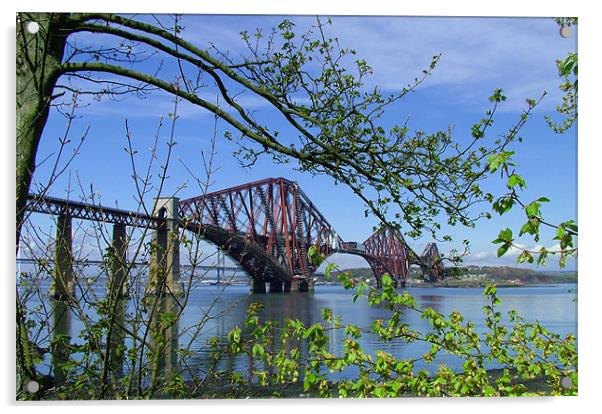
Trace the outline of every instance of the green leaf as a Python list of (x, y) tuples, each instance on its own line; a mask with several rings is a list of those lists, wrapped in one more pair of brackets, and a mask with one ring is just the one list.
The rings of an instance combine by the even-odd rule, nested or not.
[(574, 220), (570, 220), (561, 224), (565, 225), (563, 226), (566, 228), (575, 233), (578, 233), (578, 227), (575, 223)]
[(507, 212), (511, 210), (515, 203), (514, 197), (506, 196), (502, 197), (495, 201), (492, 205), (493, 210), (497, 212), (500, 216)]
[(521, 189), (526, 187), (526, 183), (525, 181), (521, 176), (516, 174), (512, 174), (509, 178), (508, 176), (507, 184), (508, 188), (513, 188), (518, 185)]
[(312, 386), (316, 381), (316, 375), (310, 372), (308, 372), (305, 374), (304, 383), (304, 391), (307, 392)]
[(548, 254), (547, 249), (543, 248), (541, 248), (539, 254), (538, 260), (537, 261), (537, 265), (540, 266), (545, 265), (547, 258)]
[(506, 229), (500, 231), (498, 235), (498, 239), (494, 240), (493, 243), (512, 242), (513, 238), (513, 234), (511, 229), (510, 228), (506, 228)]
[(563, 225), (559, 225), (556, 231), (556, 237), (553, 239), (561, 240), (562, 238), (566, 233), (566, 231)]
[(534, 220), (530, 220), (524, 224), (521, 228), (520, 233), (519, 231), (519, 236), (521, 236), (526, 233), (530, 234), (534, 234), (537, 232), (538, 228), (538, 221)]
[(488, 296), (495, 295), (497, 291), (497, 288), (494, 286), (496, 285), (487, 285), (484, 290), (484, 295)]
[(252, 353), (254, 357), (263, 357), (264, 353), (265, 353), (264, 349), (262, 345), (258, 343), (257, 343), (255, 344), (254, 344), (252, 349)]
[(517, 261), (520, 263), (524, 263), (522, 262), (528, 261), (529, 263), (533, 263), (534, 260), (532, 256), (529, 252), (525, 250), (518, 256)]
[(310, 262), (311, 263), (317, 267), (319, 267), (321, 264), (325, 259), (326, 258), (319, 254), (318, 249), (315, 245), (312, 245), (308, 250), (307, 254)]
[(489, 166), (489, 170), (492, 174), (501, 166), (507, 164), (508, 160), (511, 156), (516, 153), (513, 151), (503, 151), (499, 154), (491, 155), (487, 160)]
[(499, 88), (496, 88), (493, 93), (489, 98), (490, 102), (502, 102), (506, 100), (508, 98), (507, 97), (503, 95), (503, 89)]
[(331, 272), (337, 268), (337, 265), (334, 263), (329, 263), (326, 267), (324, 271), (324, 274), (327, 279), (330, 278)]
[(536, 201), (529, 204), (525, 207), (525, 211), (528, 217), (538, 217), (540, 213), (540, 203)]
[(383, 288), (392, 286), (393, 281), (389, 274), (387, 273), (386, 273), (382, 275), (381, 282)]
[(332, 319), (333, 314), (332, 309), (325, 307), (326, 308), (322, 308), (322, 316), (325, 321), (330, 322)]
[(500, 257), (504, 255), (507, 251), (511, 245), (509, 244), (505, 244), (501, 246), (497, 249), (497, 257)]

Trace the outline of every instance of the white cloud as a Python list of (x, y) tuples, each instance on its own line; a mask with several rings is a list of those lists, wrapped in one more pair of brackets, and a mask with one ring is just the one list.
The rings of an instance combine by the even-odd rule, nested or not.
[(431, 56), (441, 53), (443, 59), (428, 85), (443, 83), (451, 84), (500, 79), (517, 81), (526, 78), (538, 79), (538, 75), (546, 74), (556, 76), (554, 61), (565, 47), (570, 45), (558, 36), (556, 25), (551, 19), (465, 18), (426, 18), (422, 17), (404, 18), (342, 18), (335, 18), (331, 31), (345, 43), (358, 50), (358, 55), (365, 56), (375, 69), (376, 75), (390, 87), (398, 86), (394, 81), (413, 77), (430, 62)]
[[(501, 18), (351, 17), (334, 17), (332, 26), (327, 27), (327, 35), (338, 38), (342, 46), (357, 49), (357, 56), (366, 60), (374, 68), (374, 76), (371, 83), (390, 91), (402, 88), (428, 66), (433, 55), (442, 54), (441, 60), (432, 77), (420, 87), (425, 88), (443, 85), (461, 87), (454, 91), (452, 99), (465, 103), (484, 93), (489, 94), (496, 86), (505, 89), (511, 104), (507, 110), (517, 110), (524, 107), (524, 99), (536, 97), (546, 90), (557, 95), (558, 78), (554, 62), (574, 46), (574, 41), (563, 39), (558, 35), (556, 23), (551, 19)], [(234, 56), (243, 53), (244, 48), (239, 37), (240, 27), (236, 27), (212, 24), (211, 19), (205, 18), (201, 22), (188, 23), (188, 35), (201, 45), (212, 41), (223, 50), (229, 50)], [(253, 17), (239, 20), (238, 24), (248, 28), (263, 26), (266, 30), (277, 22), (278, 18)], [(315, 19), (311, 17), (295, 17), (298, 32), (303, 32)], [(544, 103), (553, 100), (548, 97)]]
[[(333, 25), (327, 28), (327, 35), (339, 39), (342, 46), (356, 49), (358, 58), (364, 59), (373, 67), (374, 75), (370, 81), (370, 87), (377, 85), (389, 92), (403, 88), (426, 68), (434, 55), (442, 54), (441, 61), (431, 77), (420, 88), (436, 88), (446, 102), (481, 107), (495, 87), (502, 87), (509, 99), (499, 111), (519, 111), (525, 107), (525, 98), (538, 98), (544, 90), (549, 93), (539, 110), (549, 110), (557, 105), (560, 97), (558, 77), (554, 62), (574, 46), (574, 40), (561, 39), (553, 19), (527, 18), (461, 18), (427, 17), (339, 17), (332, 18)], [(259, 25), (266, 33), (281, 20), (284, 16), (184, 16), (184, 38), (203, 49), (209, 48), (212, 43), (235, 59), (245, 54), (246, 47), (240, 37), (240, 30), (247, 29), (251, 32)], [(126, 113), (131, 117), (157, 117), (172, 112), (171, 97), (163, 97), (140, 100), (129, 99), (121, 103), (107, 101), (91, 105), (90, 114), (102, 116)], [(257, 109), (268, 103), (255, 95), (242, 95), (239, 102), (246, 108)], [(179, 116), (191, 118), (210, 114), (191, 104), (182, 104)], [(316, 21), (314, 17), (289, 17), (297, 23), (297, 32), (303, 32)], [(113, 43), (108, 37), (83, 33), (78, 35), (80, 42), (97, 44), (100, 38)], [(211, 88), (200, 96), (213, 102), (215, 89)]]

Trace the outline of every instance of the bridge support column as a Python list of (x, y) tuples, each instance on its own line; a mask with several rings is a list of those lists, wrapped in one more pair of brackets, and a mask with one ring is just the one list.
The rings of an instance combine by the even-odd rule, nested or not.
[(164, 293), (174, 295), (182, 295), (184, 292), (183, 285), (180, 279), (179, 242), (179, 212), (178, 205), (179, 199), (174, 197), (166, 197), (156, 199), (156, 206), (153, 215), (165, 219), (164, 225), (157, 229), (154, 235), (149, 284), (146, 289), (146, 293), (152, 295), (160, 295)]
[(72, 253), (72, 220), (68, 213), (58, 215), (55, 245), (54, 275), (50, 291), (50, 295), (56, 299), (65, 299), (73, 296), (74, 290), (74, 280), (72, 265), (73, 258)]
[(252, 279), (251, 282), (251, 293), (266, 293), (266, 285), (265, 281), (261, 280)]
[(112, 308), (113, 314), (111, 318), (113, 323), (111, 329), (111, 335), (106, 338), (109, 343), (108, 352), (109, 353), (108, 362), (110, 371), (117, 375), (124, 373), (124, 366), (126, 355), (119, 348), (125, 349), (125, 343), (126, 333), (123, 327), (126, 326), (127, 300), (125, 297), (117, 297)]
[(269, 292), (272, 293), (282, 293), (283, 291), (283, 282), (277, 281), (273, 281), (268, 284), (270, 285)]
[(149, 322), (151, 329), (151, 342), (155, 348), (157, 355), (157, 375), (161, 378), (167, 379), (171, 373), (172, 375), (177, 365), (178, 360), (179, 324), (179, 319), (174, 320), (165, 325), (165, 321), (162, 321), (161, 315), (168, 314), (178, 315), (182, 311), (178, 301), (173, 297), (167, 296), (159, 298), (149, 298), (149, 308), (156, 308), (155, 316)]
[(296, 282), (298, 285), (298, 291), (301, 292), (309, 292), (310, 283), (306, 280), (300, 280)]
[[(283, 289), (282, 291), (286, 293), (299, 292), (314, 292), (314, 284), (313, 280), (303, 279), (299, 280), (293, 280), (289, 282), (282, 282)], [(272, 290), (269, 291), (272, 292)]]
[(51, 300), (52, 316), (52, 340), (53, 346), (51, 354), (51, 362), (53, 374), (53, 383), (56, 385), (62, 385), (66, 378), (66, 369), (62, 366), (69, 360), (71, 353), (68, 348), (69, 339), (71, 334), (71, 321), (72, 323), (71, 310), (68, 301), (58, 300)]
[(125, 224), (116, 223), (113, 227), (113, 237), (111, 249), (112, 258), (107, 289), (110, 296), (121, 298), (127, 296), (128, 288), (128, 284), (126, 271), (127, 265), (127, 241), (126, 228)]

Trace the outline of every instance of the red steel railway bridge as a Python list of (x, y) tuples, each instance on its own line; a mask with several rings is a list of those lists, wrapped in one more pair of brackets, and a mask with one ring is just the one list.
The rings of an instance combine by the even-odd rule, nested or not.
[[(313, 245), (320, 255), (327, 256), (337, 253), (353, 254), (363, 257), (370, 265), (379, 287), (383, 273), (388, 273), (399, 287), (405, 286), (411, 265), (418, 265), (427, 278), (434, 280), (442, 278), (444, 271), (436, 243), (429, 243), (420, 256), (413, 252), (397, 229), (384, 227), (375, 232), (362, 243), (343, 241), (333, 227), (296, 183), (283, 178), (269, 178), (187, 199), (159, 198), (151, 215), (39, 195), (30, 195), (26, 210), (58, 216), (55, 262), (58, 277), (54, 284), (55, 297), (67, 294), (72, 289), (71, 252), (71, 219), (90, 220), (113, 224), (113, 250), (124, 263), (127, 249), (125, 235), (127, 226), (148, 228), (154, 230), (154, 240), (159, 247), (153, 253), (153, 265), (163, 270), (165, 284), (173, 292), (178, 293), (182, 289), (179, 277), (179, 235), (182, 230), (191, 231), (214, 244), (242, 267), (252, 279), (252, 291), (265, 292), (268, 283), (270, 292), (311, 290), (315, 269), (308, 257), (308, 251)], [(127, 277), (115, 268), (114, 275), (117, 279)]]

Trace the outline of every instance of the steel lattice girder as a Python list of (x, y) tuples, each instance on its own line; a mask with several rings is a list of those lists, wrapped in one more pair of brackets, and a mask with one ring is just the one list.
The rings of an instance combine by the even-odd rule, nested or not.
[(421, 256), (422, 266), (424, 266), (428, 272), (430, 272), (435, 279), (441, 279), (443, 275), (443, 264), (436, 244), (431, 242), (426, 245), (424, 250)]
[(389, 273), (391, 277), (404, 285), (407, 281), (407, 276), (411, 264), (410, 260), (411, 252), (404, 240), (399, 231), (389, 227), (385, 227), (372, 234), (364, 243), (366, 255), (372, 256), (374, 263), (370, 263), (379, 282), (383, 273)]
[(369, 262), (378, 280), (383, 273), (388, 273), (401, 284), (406, 285), (409, 271), (411, 265), (416, 264), (420, 266), (423, 273), (428, 273), (436, 279), (442, 278), (443, 274), (443, 266), (437, 245), (434, 243), (428, 243), (420, 257), (419, 257), (409, 248), (400, 231), (387, 226), (377, 231), (364, 242), (365, 251)]
[(206, 194), (198, 197), (180, 201), (180, 215), (184, 224), (209, 225), (226, 229), (234, 235), (241, 236), (263, 247), (265, 253), (276, 258), (282, 266), (288, 269), (292, 275), (311, 276), (315, 270), (308, 261), (307, 252), (310, 246), (315, 246), (320, 254), (327, 256), (337, 250), (342, 241), (332, 226), (313, 204), (297, 184), (283, 178), (270, 178)]
[(68, 215), (72, 218), (115, 224), (121, 224), (135, 227), (155, 229), (159, 227), (164, 221), (163, 219), (135, 212), (113, 208), (41, 195), (30, 194), (27, 203), (26, 208), (28, 211), (59, 216), (62, 215)]
[[(237, 240), (237, 255), (247, 254), (240, 249), (241, 241), (248, 244), (248, 254), (265, 256), (256, 260), (264, 264), (251, 276), (271, 278), (259, 274), (267, 268), (278, 274), (270, 277), (289, 280), (293, 275), (312, 276), (315, 270), (309, 262), (307, 255), (310, 247), (315, 246), (320, 255), (328, 256), (334, 253), (349, 253), (362, 256), (368, 261), (379, 284), (382, 273), (388, 273), (401, 284), (405, 285), (410, 266), (416, 264), (439, 280), (443, 275), (443, 267), (436, 243), (428, 243), (420, 258), (408, 247), (399, 230), (388, 227), (380, 228), (363, 243), (365, 250), (360, 251), (352, 247), (355, 243), (345, 243), (330, 224), (296, 183), (283, 178), (270, 178), (179, 201), (180, 226), (201, 234), (211, 234), (220, 239), (218, 245), (232, 245), (232, 240)], [(69, 215), (73, 218), (145, 228), (157, 229), (164, 223), (164, 219), (134, 212), (40, 195), (30, 195), (26, 208), (30, 211), (55, 215)], [(248, 270), (254, 267), (246, 256), (242, 263)]]

